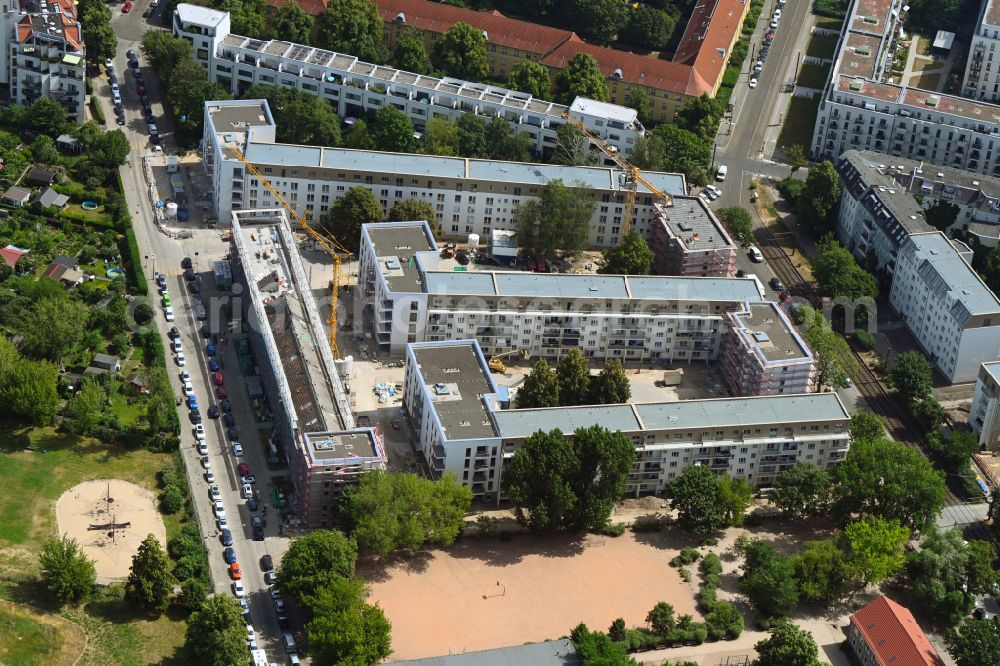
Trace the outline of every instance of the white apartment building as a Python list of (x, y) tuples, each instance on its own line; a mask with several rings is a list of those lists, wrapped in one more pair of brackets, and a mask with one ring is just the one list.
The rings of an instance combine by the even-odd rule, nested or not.
[(995, 452), (1000, 451), (1000, 405), (1000, 361), (983, 362), (977, 377), (973, 400), (968, 420), (970, 426), (979, 439), (980, 449)]
[(976, 381), (981, 363), (1000, 359), (1000, 302), (946, 237), (941, 232), (910, 234), (899, 249), (890, 295), (890, 304), (901, 316), (923, 350), (949, 381), (955, 383)]
[(1000, 58), (997, 54), (997, 48), (1000, 43), (1000, 5), (992, 0), (983, 0), (974, 34), (972, 36), (962, 86), (962, 96), (977, 100), (995, 103), (1000, 102)]
[[(275, 142), (276, 127), (266, 100), (234, 100), (206, 102), (203, 144), (203, 162), (209, 178), (213, 206), (220, 221), (227, 220), (230, 210), (278, 205), (270, 194), (225, 147), (235, 144), (292, 206), (312, 219), (319, 219), (336, 199), (355, 186), (369, 187), (387, 213), (398, 202), (416, 197), (434, 205), (444, 237), (465, 240), (471, 232), (489, 240), (494, 230), (513, 230), (516, 206), (537, 196), (548, 182), (560, 180), (568, 186), (586, 185), (595, 201), (588, 242), (591, 247), (608, 247), (620, 242), (626, 190), (619, 171), (609, 167), (582, 167), (508, 162), (281, 144)], [(653, 194), (641, 185), (636, 200), (634, 230), (648, 236), (655, 213)], [(675, 197), (687, 194), (683, 175), (644, 171), (644, 177), (663, 192)]]
[(459, 265), (454, 258), (443, 258), (425, 221), (364, 224), (359, 255), (359, 293), (356, 301), (363, 309), (354, 316), (372, 336), (380, 352), (400, 356), (409, 342), (475, 338), (489, 355), (525, 349), (535, 356), (556, 359), (572, 348), (579, 348), (588, 358), (613, 358), (640, 363), (708, 361), (717, 358), (726, 313), (764, 298), (754, 278), (712, 278), (538, 273)]
[(322, 97), (331, 103), (341, 117), (364, 117), (367, 111), (376, 111), (387, 105), (395, 106), (412, 120), (416, 131), (421, 132), (432, 117), (452, 119), (468, 113), (479, 115), (488, 122), (496, 116), (507, 120), (515, 130), (530, 135), (534, 152), (539, 155), (555, 146), (556, 130), (570, 118), (581, 121), (590, 130), (626, 154), (631, 154), (636, 139), (645, 132), (634, 109), (580, 97), (567, 106), (537, 99), (528, 94), (495, 86), (448, 78), (440, 79), (364, 62), (353, 56), (278, 40), (258, 40), (231, 34), (229, 14), (182, 2), (173, 15), (173, 34), (192, 42), (196, 61), (207, 68), (209, 80), (219, 83), (236, 98), (255, 84), (288, 86)]
[(42, 97), (54, 98), (66, 109), (71, 120), (82, 123), (86, 98), (85, 77), (85, 50), (82, 31), (77, 19), (77, 6), (70, 0), (1, 0), (0, 5), (0, 29), (4, 31), (5, 45), (0, 56), (0, 82), (9, 87), (9, 98), (13, 103), (28, 104)]
[(732, 394), (738, 396), (751, 396), (811, 393), (815, 390), (819, 375), (817, 359), (789, 320), (781, 306), (773, 302), (749, 303), (739, 310), (727, 313), (727, 322), (720, 354), (724, 379)]
[(756, 486), (770, 486), (778, 473), (802, 461), (824, 468), (844, 458), (849, 448), (850, 417), (836, 393), (697, 400), (663, 403), (641, 403), (538, 409), (506, 409), (509, 399), (507, 389), (495, 387), (485, 357), (474, 339), (407, 344), (404, 410), (417, 437), (417, 447), (434, 479), (450, 472), (471, 489), (475, 497), (499, 497), (504, 466), (525, 439), (540, 430), (560, 429), (568, 438), (578, 429), (597, 425), (629, 436), (636, 448), (638, 458), (629, 480), (626, 493), (637, 496), (662, 492), (668, 483), (690, 465), (705, 465), (717, 473), (745, 479)]
[(834, 160), (848, 149), (865, 150), (952, 167), (981, 174), (1000, 176), (1000, 107), (993, 104), (902, 85), (891, 73), (891, 60), (899, 46), (905, 0), (853, 0), (836, 52), (830, 78), (822, 95), (812, 142), (812, 154), (818, 159)]

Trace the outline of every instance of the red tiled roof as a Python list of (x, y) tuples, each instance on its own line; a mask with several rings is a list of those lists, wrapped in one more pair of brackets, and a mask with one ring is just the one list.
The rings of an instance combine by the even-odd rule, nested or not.
[(45, 270), (43, 273), (43, 277), (48, 277), (55, 280), (59, 280), (68, 269), (65, 265), (55, 263), (51, 263)]
[(573, 32), (506, 17), (497, 11), (483, 12), (456, 7), (426, 0), (374, 0), (385, 23), (395, 22), (398, 15), (403, 14), (405, 25), (443, 34), (454, 23), (463, 22), (487, 32), (489, 43), (513, 48), (541, 55), (547, 54), (565, 42), (571, 41), (582, 43)]
[[(312, 16), (317, 16), (327, 9), (328, 4), (328, 0), (298, 0), (297, 4), (303, 11)], [(289, 0), (267, 0), (267, 5), (277, 10), (284, 8), (287, 4)], [(277, 39), (284, 39), (278, 35)]]
[(885, 596), (881, 596), (851, 616), (851, 623), (855, 625), (874, 655), (877, 663), (883, 666), (940, 666), (942, 661), (908, 610)]
[(674, 56), (674, 62), (692, 65), (705, 82), (716, 82), (721, 76), (726, 64), (730, 46), (741, 29), (742, 18), (747, 7), (747, 0), (717, 0), (696, 5)]
[(12, 268), (15, 267), (18, 261), (26, 252), (12, 247), (8, 247), (6, 248), (0, 248), (0, 255), (6, 265)]
[(604, 47), (579, 42), (563, 45), (547, 56), (541, 61), (543, 65), (558, 69), (564, 69), (572, 56), (580, 52), (588, 53), (595, 58), (602, 73), (607, 77), (614, 77), (616, 70), (620, 70), (620, 77), (624, 82), (677, 92), (692, 96), (699, 96), (704, 93), (712, 94), (713, 86), (701, 76), (695, 68), (681, 63), (668, 61)]

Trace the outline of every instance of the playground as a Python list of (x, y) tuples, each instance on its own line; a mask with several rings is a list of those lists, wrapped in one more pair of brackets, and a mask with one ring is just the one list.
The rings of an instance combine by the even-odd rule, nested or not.
[(98, 584), (106, 584), (124, 580), (128, 575), (133, 558), (142, 540), (151, 533), (165, 546), (166, 540), (166, 529), (156, 506), (155, 494), (141, 487), (118, 479), (103, 479), (80, 483), (62, 494), (56, 503), (56, 515), (59, 534), (75, 539), (85, 554), (95, 562)]

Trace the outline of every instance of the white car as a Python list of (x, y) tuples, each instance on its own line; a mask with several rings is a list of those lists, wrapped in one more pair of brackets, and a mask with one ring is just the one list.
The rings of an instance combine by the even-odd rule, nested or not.
[(207, 470), (212, 468), (211, 462), (209, 458), (206, 456), (202, 458), (200, 462), (202, 467)]
[(186, 369), (181, 371), (180, 370), (179, 376), (181, 381), (184, 382), (190, 382), (191, 378), (191, 377), (189, 373)]
[(220, 490), (218, 486), (213, 485), (209, 489), (210, 497), (213, 501), (221, 499), (221, 494)]
[(240, 443), (234, 443), (232, 446), (232, 451), (233, 455), (238, 457), (243, 455), (243, 449)]
[(171, 347), (173, 352), (178, 353), (183, 351), (183, 345), (179, 339), (174, 339), (171, 343)]
[(725, 165), (720, 165), (717, 172), (715, 179), (720, 182), (725, 181), (726, 177), (728, 173), (728, 167)]
[(175, 317), (173, 308), (170, 306), (164, 308), (164, 312), (165, 320), (169, 322), (174, 321)]
[(186, 363), (186, 359), (183, 352), (177, 352), (175, 356), (175, 361), (179, 367), (184, 367)]
[(778, 8), (779, 9), (776, 9), (773, 16), (775, 20), (780, 20), (781, 15), (782, 13), (782, 9)]
[(248, 483), (244, 483), (242, 486), (242, 492), (244, 497), (248, 499), (253, 497), (253, 490), (252, 486)]
[(219, 529), (223, 529), (228, 527), (228, 523), (227, 516), (223, 513), (217, 517), (217, 524)]
[(246, 625), (247, 635), (247, 641), (251, 641), (255, 640), (255, 632), (254, 628), (250, 625)]
[(106, 59), (104, 62), (106, 69), (110, 70), (114, 70), (114, 64), (112, 59)]
[(762, 263), (764, 260), (762, 253), (758, 247), (754, 246), (750, 246), (747, 251), (749, 257), (753, 262), (758, 263)]
[(201, 440), (205, 440), (205, 430), (204, 425), (199, 423), (192, 428), (196, 438)]
[(710, 199), (713, 200), (717, 199), (722, 193), (720, 189), (712, 185), (708, 185), (705, 189)]
[(752, 89), (756, 88), (758, 83), (758, 79), (756, 76), (749, 79), (749, 87)]
[(223, 515), (225, 514), (225, 511), (223, 503), (220, 498), (213, 501), (213, 511), (216, 516)]
[(257, 642), (254, 638), (250, 638), (249, 640), (248, 638), (248, 649), (251, 651), (257, 650), (258, 648)]
[(215, 482), (215, 477), (213, 472), (210, 468), (204, 474), (206, 482), (210, 483), (210, 484)]
[(237, 580), (232, 582), (232, 590), (235, 597), (239, 598), (243, 598), (245, 595), (245, 590), (242, 581)]
[(770, 23), (770, 28), (775, 29), (778, 27), (779, 22), (777, 18), (773, 18)]
[(205, 440), (197, 440), (196, 447), (199, 455), (206, 456), (209, 452), (207, 444)]
[(194, 391), (192, 383), (189, 381), (183, 383), (183, 392), (185, 396), (193, 395)]

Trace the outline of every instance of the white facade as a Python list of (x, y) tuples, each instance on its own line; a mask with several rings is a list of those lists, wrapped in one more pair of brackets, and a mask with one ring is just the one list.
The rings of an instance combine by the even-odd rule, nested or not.
[(1000, 44), (1000, 4), (992, 0), (983, 0), (976, 29), (972, 37), (962, 85), (962, 94), (968, 98), (995, 103), (1000, 102), (1000, 58), (997, 54), (997, 49)]
[(1000, 175), (1000, 106), (901, 85), (892, 78), (889, 65), (902, 30), (901, 13), (906, 0), (853, 0), (836, 52), (831, 77), (823, 93), (813, 134), (812, 153), (818, 159), (834, 159), (849, 149), (872, 151), (956, 168), (981, 174)]
[(570, 118), (580, 120), (593, 132), (626, 154), (631, 153), (636, 139), (645, 132), (636, 111), (627, 107), (577, 97), (569, 107), (537, 99), (530, 95), (500, 87), (448, 78), (439, 79), (363, 62), (353, 56), (277, 40), (261, 41), (229, 33), (229, 14), (187, 4), (179, 4), (173, 18), (173, 34), (192, 42), (196, 61), (206, 67), (209, 79), (228, 89), (235, 98), (241, 95), (251, 86), (260, 84), (291, 87), (322, 97), (331, 103), (341, 117), (359, 117), (388, 105), (394, 106), (412, 119), (416, 131), (421, 132), (432, 117), (454, 119), (469, 112), (479, 115), (488, 122), (496, 116), (507, 120), (515, 130), (529, 135), (536, 155), (555, 146), (556, 129)]
[(1000, 410), (1000, 362), (986, 362), (981, 366), (976, 382), (973, 400), (968, 420), (970, 427), (978, 435), (980, 448), (994, 452), (1000, 451), (1000, 421), (998, 417)]
[(1000, 302), (942, 233), (935, 232), (909, 235), (900, 248), (890, 294), (890, 304), (901, 315), (907, 326), (931, 360), (952, 383), (976, 381), (981, 363), (1000, 359)]
[[(217, 218), (224, 223), (233, 209), (277, 206), (271, 194), (223, 146), (236, 145), (294, 208), (313, 219), (319, 219), (338, 197), (354, 186), (369, 187), (387, 213), (399, 201), (414, 198), (433, 204), (444, 237), (465, 241), (471, 232), (487, 240), (494, 230), (513, 230), (516, 206), (537, 197), (546, 183), (561, 179), (568, 187), (580, 182), (590, 189), (595, 201), (588, 242), (591, 247), (607, 247), (620, 243), (626, 191), (617, 169), (608, 167), (579, 167), (366, 151), (275, 143), (275, 124), (265, 100), (233, 100), (206, 103), (203, 144), (205, 167), (209, 174), (211, 194)], [(636, 201), (634, 230), (647, 236), (655, 212), (653, 194), (640, 184)], [(674, 197), (687, 194), (683, 175), (644, 171), (644, 177), (662, 191)]]
[(355, 321), (361, 321), (381, 351), (399, 356), (409, 342), (475, 339), (489, 355), (521, 349), (530, 350), (535, 357), (557, 358), (576, 347), (588, 357), (650, 363), (708, 361), (717, 358), (727, 312), (764, 298), (754, 278), (720, 278), (559, 274), (480, 270), (471, 265), (456, 273), (456, 260), (442, 258), (426, 223), (420, 221), (363, 225), (359, 257), (360, 313), (355, 312)]
[(747, 480), (757, 486), (769, 486), (779, 472), (803, 461), (825, 468), (842, 459), (848, 451), (850, 417), (836, 393), (679, 401), (671, 403), (643, 403), (539, 409), (504, 409), (508, 399), (506, 388), (497, 389), (486, 366), (486, 359), (474, 339), (407, 344), (404, 409), (417, 436), (417, 445), (435, 478), (450, 471), (478, 497), (498, 495), (505, 461), (509, 461), (526, 437), (540, 430), (559, 429), (570, 438), (577, 429), (597, 425), (625, 434), (636, 445), (637, 461), (628, 481), (627, 494), (636, 496), (662, 492), (670, 481), (692, 465), (705, 465), (717, 473)]

